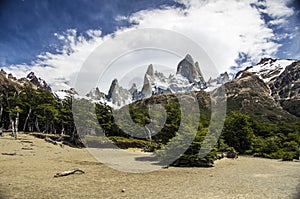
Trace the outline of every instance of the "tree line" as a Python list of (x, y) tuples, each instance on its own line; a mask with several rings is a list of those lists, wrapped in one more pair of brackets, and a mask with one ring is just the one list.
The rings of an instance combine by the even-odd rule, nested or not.
[[(259, 157), (288, 160), (299, 159), (300, 141), (300, 121), (288, 122), (283, 120), (279, 120), (270, 122), (257, 119), (250, 116), (246, 113), (238, 110), (227, 110), (227, 115), (224, 122), (224, 126), (220, 138), (216, 137), (217, 141), (215, 145), (207, 156), (203, 158), (199, 158), (199, 152), (209, 128), (211, 113), (209, 109), (200, 104), (201, 117), (199, 121), (198, 131), (193, 141), (188, 149), (174, 164), (179, 166), (186, 165), (191, 166), (206, 165), (214, 160), (217, 153), (229, 151), (235, 151), (241, 154), (251, 155)], [(174, 147), (180, 148), (182, 143), (178, 135), (178, 131), (180, 124), (180, 105), (176, 98), (170, 95), (166, 98), (162, 97), (157, 102), (152, 98), (145, 100), (139, 101), (133, 104), (129, 105), (131, 116), (136, 123), (142, 126), (151, 122), (149, 116), (147, 105), (154, 103), (161, 103), (165, 107), (167, 114), (166, 122), (160, 132), (151, 137), (152, 145), (158, 149), (162, 148), (170, 142), (175, 140), (178, 144)], [(99, 123), (107, 136), (120, 136), (131, 137), (126, 134), (114, 123), (113, 116), (109, 107), (104, 104), (98, 104), (96, 110)], [(161, 111), (157, 111), (154, 118), (162, 118)], [(132, 128), (131, 131), (136, 131), (132, 125), (129, 129)], [(159, 152), (162, 157), (167, 154)], [(188, 123), (187, 126), (181, 128), (189, 129)], [(118, 111), (122, 115), (122, 109)]]
[[(158, 156), (165, 157), (163, 150), (171, 141), (179, 143), (175, 147), (180, 147), (181, 140), (178, 131), (181, 124), (180, 119), (181, 115), (180, 110), (180, 105), (175, 96), (169, 95), (162, 95), (136, 102), (128, 106), (130, 112), (130, 116), (134, 122), (142, 127), (152, 122), (149, 115), (148, 108), (150, 104), (162, 104), (166, 110), (166, 115), (164, 116), (162, 112), (158, 110), (153, 112), (154, 118), (162, 119), (166, 116), (166, 121), (163, 126), (160, 132), (155, 132), (152, 136), (149, 130), (142, 131), (135, 126), (125, 126), (129, 131), (134, 132), (136, 136), (125, 133), (115, 122), (113, 111), (111, 107), (104, 103), (91, 104), (90, 100), (82, 99), (76, 99), (77, 103), (82, 104), (82, 106), (78, 106), (82, 115), (73, 115), (72, 110), (73, 101), (72, 97), (68, 96), (64, 99), (59, 98), (50, 92), (40, 89), (34, 89), (30, 86), (25, 85), (22, 89), (6, 84), (0, 86), (0, 129), (12, 131), (13, 136), (17, 137), (17, 131), (32, 132), (41, 132), (55, 134), (64, 134), (69, 136), (74, 139), (79, 137), (77, 131), (80, 130), (79, 134), (84, 135), (83, 131), (92, 132), (94, 136), (106, 136), (114, 140), (118, 137), (147, 141), (150, 147), (153, 151), (157, 151)], [(214, 160), (215, 154), (220, 152), (234, 150), (241, 154), (246, 154), (268, 158), (282, 158), (288, 160), (299, 157), (300, 133), (300, 122), (286, 122), (278, 120), (272, 123), (255, 119), (245, 113), (235, 110), (228, 110), (223, 130), (221, 135), (216, 144), (207, 157), (199, 158), (198, 154), (209, 127), (210, 121), (210, 113), (209, 106), (204, 106), (199, 98), (200, 112), (201, 110), (198, 131), (193, 141), (188, 149), (179, 158), (174, 164), (178, 166), (187, 165), (206, 165)], [(84, 129), (76, 129), (73, 116), (80, 122), (85, 122), (80, 125)], [(126, 125), (124, 107), (117, 111), (122, 119), (124, 113), (124, 125)], [(90, 111), (86, 109), (86, 104), (91, 105)], [(181, 128), (190, 129), (189, 124)], [(83, 121), (76, 117), (84, 117)]]
[(26, 85), (20, 89), (8, 84), (0, 85), (0, 128), (4, 130), (11, 131), (14, 136), (17, 137), (17, 131), (32, 132), (40, 132), (58, 134), (56, 133), (61, 133), (74, 136), (76, 132), (72, 114), (72, 101), (71, 97), (67, 97), (63, 100), (54, 95), (50, 92), (42, 89), (33, 89), (30, 85)]

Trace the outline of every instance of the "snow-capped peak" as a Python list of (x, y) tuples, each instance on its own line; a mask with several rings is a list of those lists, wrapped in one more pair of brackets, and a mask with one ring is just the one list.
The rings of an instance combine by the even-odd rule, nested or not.
[(283, 60), (267, 58), (263, 58), (257, 65), (246, 68), (245, 71), (247, 71), (255, 74), (259, 76), (264, 82), (268, 83), (272, 79), (279, 76), (285, 69), (288, 66), (292, 64), (296, 60)]

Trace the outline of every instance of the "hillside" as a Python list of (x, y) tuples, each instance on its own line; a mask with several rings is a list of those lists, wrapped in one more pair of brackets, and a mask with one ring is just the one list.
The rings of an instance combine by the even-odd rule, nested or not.
[[(94, 89), (86, 96), (79, 96), (74, 89), (67, 91), (52, 92), (46, 82), (31, 73), (25, 78), (18, 79), (1, 71), (1, 129), (12, 131), (16, 139), (18, 130), (29, 132), (35, 131), (55, 134), (68, 135), (75, 145), (84, 142), (87, 146), (93, 142), (92, 146), (99, 144), (99, 139), (105, 135), (116, 144), (124, 146), (131, 146), (133, 142), (149, 151), (156, 151), (156, 157), (162, 161), (168, 157), (167, 151), (175, 150), (171, 143), (183, 143), (188, 136), (191, 141), (181, 146), (182, 153), (173, 158), (174, 162), (168, 162), (175, 166), (212, 166), (218, 152), (227, 151), (236, 151), (240, 153), (271, 158), (284, 158), (290, 160), (299, 157), (300, 130), (298, 110), (299, 96), (299, 61), (287, 60), (263, 59), (259, 64), (249, 67), (237, 73), (236, 77), (231, 80), (226, 72), (214, 80), (204, 81), (198, 62), (194, 62), (191, 56), (187, 55), (178, 65), (176, 75), (167, 78), (157, 71), (156, 72), (151, 64), (145, 74), (144, 90), (138, 91), (134, 89), (126, 90), (119, 85), (117, 80), (114, 80), (108, 94), (102, 93), (98, 88)], [(225, 88), (227, 113), (226, 118), (220, 117), (218, 112), (212, 113), (212, 106), (215, 101), (213, 88), (223, 86)], [(211, 128), (210, 123), (222, 123), (224, 118), (226, 120), (220, 138), (218, 134), (219, 130), (210, 135), (213, 139), (217, 139), (214, 145), (210, 146), (210, 153), (203, 157), (197, 156)], [(151, 106), (160, 104), (161, 108), (149, 112)], [(97, 136), (96, 140), (85, 139), (86, 136)], [(220, 119), (212, 121), (211, 113)], [(125, 144), (123, 138), (128, 138), (131, 144)], [(187, 105), (184, 114), (182, 107), (183, 103)], [(118, 106), (131, 101), (130, 105)], [(159, 86), (165, 80), (165, 87)], [(130, 141), (134, 138), (138, 141)]]

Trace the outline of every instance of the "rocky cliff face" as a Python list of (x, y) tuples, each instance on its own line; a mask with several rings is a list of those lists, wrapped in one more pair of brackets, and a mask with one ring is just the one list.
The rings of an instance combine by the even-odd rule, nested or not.
[(134, 82), (132, 86), (129, 90), (129, 91), (132, 97), (132, 99), (138, 99), (138, 95), (139, 95), (137, 87), (135, 83)]
[(296, 60), (280, 60), (269, 58), (265, 58), (261, 60), (257, 65), (248, 67), (246, 69), (239, 72), (238, 72), (236, 76), (237, 78), (245, 72), (249, 72), (258, 76), (265, 82), (267, 83), (269, 82), (280, 75), (286, 68), (288, 66), (292, 64)]
[[(258, 64), (254, 66), (248, 67), (244, 70), (240, 71), (233, 82), (249, 77), (255, 77), (265, 84), (265, 95), (273, 101), (267, 100), (270, 102), (263, 101), (267, 107), (260, 107), (264, 112), (268, 112), (268, 110), (275, 110), (279, 113), (276, 116), (274, 113), (274, 117), (284, 117), (284, 112), (286, 111), (295, 116), (300, 116), (300, 80), (300, 62), (293, 60), (280, 60), (268, 58), (263, 58)], [(261, 96), (257, 90), (259, 87), (258, 85), (253, 87), (248, 84), (243, 85), (244, 90), (251, 89), (253, 93), (247, 97), (244, 95), (244, 99), (252, 102), (254, 98), (253, 96)], [(256, 107), (253, 103), (253, 111), (256, 109), (258, 113), (262, 111), (257, 110), (259, 103)], [(231, 85), (229, 90), (233, 90), (234, 85)], [(289, 116), (285, 114), (285, 117), (289, 117)], [(242, 102), (242, 99), (238, 100)]]
[(294, 117), (288, 113), (289, 112), (284, 111), (280, 105), (274, 101), (273, 97), (270, 94), (270, 90), (266, 83), (258, 76), (248, 72), (237, 78), (232, 81), (225, 84), (227, 96), (227, 110), (238, 110), (247, 113), (255, 118), (261, 119), (270, 120), (268, 121), (285, 119)]
[(89, 97), (94, 100), (101, 100), (105, 99), (105, 94), (100, 91), (98, 87), (95, 87), (97, 88), (91, 90), (87, 95), (87, 97)]
[(296, 61), (291, 64), (285, 68), (285, 70), (277, 77), (271, 80), (268, 84), (270, 88), (272, 97), (276, 100), (277, 103), (281, 105), (283, 109), (288, 111), (290, 113), (299, 117), (300, 117), (300, 61)]
[(152, 96), (152, 81), (151, 76), (150, 76), (146, 73), (144, 77), (144, 81), (142, 90), (141, 92), (143, 96), (147, 98), (148, 97)]
[(298, 62), (294, 62), (286, 67), (284, 71), (277, 77), (271, 80), (268, 84), (272, 92), (271, 94), (274, 98), (275, 100), (279, 101), (291, 99), (300, 99), (300, 61), (296, 61)]
[(50, 86), (45, 82), (46, 81), (42, 79), (37, 77), (36, 76), (34, 73), (35, 72), (32, 72), (28, 74), (26, 78), (30, 81), (28, 82), (30, 82), (38, 88), (52, 92), (51, 91), (51, 90)]
[(1, 69), (0, 74), (0, 84), (5, 84), (13, 86), (19, 89), (25, 86), (25, 85), (30, 86), (35, 89), (39, 88), (40, 89), (46, 90), (50, 92), (51, 92), (51, 89), (49, 85), (43, 79), (36, 77), (34, 73), (32, 72), (28, 74), (26, 78), (25, 77), (18, 79), (11, 74), (7, 74), (3, 69)]
[(118, 81), (114, 80), (111, 85), (108, 95), (104, 97), (102, 96), (103, 100), (111, 103), (115, 106), (122, 106), (132, 102), (158, 94), (181, 93), (195, 91), (200, 91), (209, 92), (221, 85), (225, 84), (228, 97), (228, 108), (232, 110), (240, 110), (249, 113), (255, 117), (263, 117), (268, 119), (293, 118), (295, 115), (300, 117), (300, 61), (290, 60), (280, 60), (268, 58), (262, 59), (257, 65), (251, 66), (237, 73), (236, 77), (232, 80), (227, 72), (220, 74), (220, 76), (214, 79), (210, 78), (207, 82), (205, 82), (200, 70), (198, 63), (194, 61), (189, 54), (178, 64), (176, 74), (170, 74), (168, 78), (162, 73), (158, 72), (152, 64), (148, 66), (144, 78), (144, 83), (140, 92), (134, 84), (131, 89), (127, 90), (118, 85)]
[(119, 107), (130, 103), (131, 101), (132, 103), (132, 97), (131, 93), (127, 90), (118, 85), (119, 84), (117, 79), (114, 79), (112, 82), (112, 83), (107, 96), (106, 95), (106, 99), (114, 105)]
[[(144, 98), (150, 97), (155, 94), (165, 94), (185, 92), (194, 91), (202, 91), (207, 89), (207, 84), (204, 79), (199, 66), (198, 62), (194, 62), (193, 58), (188, 53), (182, 61), (178, 64), (176, 74), (170, 74), (168, 78), (162, 73), (155, 70), (155, 68), (151, 63), (148, 67), (145, 73), (142, 88), (139, 92), (135, 84), (128, 90), (120, 87), (116, 79), (111, 83), (110, 89), (104, 101), (108, 101), (113, 103), (115, 106), (121, 106), (117, 104), (125, 105), (124, 103), (138, 100)], [(216, 79), (214, 80), (214, 84), (210, 85), (210, 91), (217, 87), (229, 81), (229, 77), (226, 72)], [(93, 94), (89, 92), (88, 96), (93, 96)]]
[(185, 58), (181, 61), (180, 62), (177, 67), (177, 71), (176, 74), (179, 74), (188, 79), (189, 82), (192, 83), (200, 80), (202, 77), (198, 63), (197, 61), (196, 64), (191, 56), (192, 55), (187, 54)]

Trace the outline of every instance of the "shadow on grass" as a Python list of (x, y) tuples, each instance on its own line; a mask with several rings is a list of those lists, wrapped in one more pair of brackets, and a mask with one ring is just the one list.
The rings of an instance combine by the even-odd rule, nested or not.
[(293, 197), (293, 199), (300, 199), (300, 184), (298, 184), (297, 189), (296, 187), (297, 192)]
[(5, 194), (4, 193), (4, 192), (0, 190), (0, 199), (7, 199), (9, 197)]

